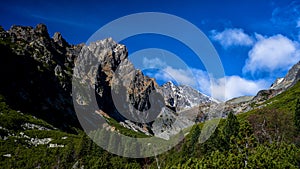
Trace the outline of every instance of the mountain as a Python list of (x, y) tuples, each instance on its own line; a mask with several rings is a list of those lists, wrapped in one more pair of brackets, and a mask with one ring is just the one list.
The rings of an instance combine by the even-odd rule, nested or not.
[[(155, 136), (166, 139), (169, 139), (169, 137), (177, 134), (184, 129), (193, 125), (199, 122), (202, 122), (207, 119), (209, 113), (210, 106), (213, 104), (217, 104), (217, 102), (213, 99), (203, 94), (189, 86), (183, 85), (175, 86), (171, 81), (164, 84), (160, 87), (160, 91), (164, 99), (166, 105), (161, 112), (152, 125), (152, 129), (155, 135)], [(199, 106), (202, 106), (200, 110)]]
[[(98, 121), (103, 114), (113, 118), (125, 127), (148, 134), (160, 135), (161, 132), (175, 133), (183, 128), (193, 125), (197, 121), (196, 117), (198, 110), (196, 105), (213, 102), (212, 99), (187, 86), (176, 86), (169, 82), (162, 86), (158, 86), (155, 80), (146, 76), (139, 70), (135, 69), (133, 64), (128, 59), (128, 54), (127, 49), (124, 45), (118, 44), (110, 38), (94, 42), (88, 45), (81, 44), (77, 45), (70, 45), (57, 31), (52, 38), (50, 38), (46, 25), (40, 24), (35, 27), (13, 26), (7, 31), (0, 29), (1, 46), (4, 56), (4, 60), (1, 64), (1, 73), (7, 78), (1, 85), (0, 92), (6, 98), (7, 102), (15, 108), (32, 114), (63, 130), (72, 130), (73, 126), (80, 127), (77, 118), (87, 120), (80, 122), (86, 125), (89, 130), (93, 130), (99, 125)], [(91, 97), (95, 91), (97, 106), (89, 110), (90, 112), (89, 116), (81, 118), (81, 114), (75, 111), (73, 107), (77, 108), (89, 105), (94, 101)], [(184, 117), (184, 110), (194, 110), (189, 117)], [(91, 93), (87, 97), (80, 89), (82, 88)], [(67, 122), (60, 122), (66, 118), (71, 119)], [(10, 69), (13, 64), (16, 69)], [(75, 100), (75, 102), (72, 101), (72, 95)], [(90, 87), (83, 87), (85, 85)]]
[(276, 81), (271, 85), (271, 89), (275, 89), (276, 90), (281, 89), (285, 90), (291, 87), (297, 83), (299, 81), (300, 77), (300, 60), (297, 64), (293, 65), (291, 69), (288, 72), (284, 78), (280, 78), (276, 79)]
[[(83, 87), (90, 93), (96, 92), (96, 98), (97, 106), (90, 110), (90, 117), (80, 122), (87, 125), (91, 130), (98, 126), (98, 121), (104, 114), (114, 119), (125, 127), (133, 130), (142, 132), (148, 135), (165, 135), (164, 138), (205, 119), (210, 119), (210, 108), (214, 109), (218, 107), (218, 102), (211, 98), (188, 86), (182, 85), (176, 86), (170, 81), (160, 87), (154, 79), (146, 76), (139, 70), (135, 69), (133, 64), (129, 61), (127, 49), (124, 45), (118, 44), (110, 38), (94, 42), (88, 45), (81, 44), (77, 45), (70, 45), (57, 31), (51, 39), (45, 25), (39, 24), (35, 28), (22, 26), (13, 26), (7, 31), (0, 29), (1, 47), (5, 57), (1, 65), (1, 71), (6, 80), (1, 85), (0, 92), (6, 98), (8, 103), (17, 109), (30, 113), (64, 130), (70, 130), (74, 126), (79, 126), (77, 119), (80, 114), (76, 113), (73, 107), (78, 108), (93, 102), (92, 98), (76, 91), (85, 84), (90, 88)], [(222, 114), (223, 118), (230, 112), (239, 113), (248, 111), (260, 105), (267, 100), (279, 94), (294, 85), (300, 78), (299, 72), (300, 62), (292, 67), (284, 78), (276, 80), (270, 89), (260, 91), (256, 96), (235, 98), (226, 102)], [(71, 120), (66, 123), (61, 123), (59, 119), (67, 118)], [(12, 64), (17, 69), (10, 69)], [(76, 101), (72, 103), (72, 95)], [(77, 82), (79, 86), (71, 85)]]
[[(94, 115), (98, 109), (109, 116), (120, 122), (127, 127), (131, 128), (134, 121), (134, 130), (136, 129), (142, 132), (149, 134), (149, 130), (150, 124), (146, 124), (150, 121), (146, 118), (153, 118), (154, 112), (144, 111), (150, 109), (151, 98), (150, 97), (150, 93), (154, 94), (157, 85), (155, 80), (143, 75), (141, 71), (135, 69), (132, 63), (128, 59), (128, 55), (126, 47), (115, 42), (110, 38), (102, 40), (83, 46), (80, 54), (75, 61), (73, 84), (78, 82), (79, 86), (73, 86), (73, 95), (76, 99), (75, 107), (81, 106), (93, 106), (94, 102), (92, 97), (95, 90), (97, 94), (96, 98), (98, 106), (92, 110), (89, 110), (91, 114), (87, 120), (82, 122), (91, 127), (94, 126), (98, 126), (98, 119), (94, 119)], [(83, 96), (86, 91), (90, 92), (89, 96)], [(80, 89), (82, 87), (84, 91)], [(82, 99), (88, 97), (88, 99)]]
[[(7, 103), (15, 109), (24, 112), (28, 112), (37, 117), (43, 119), (52, 124), (56, 127), (65, 130), (72, 130), (72, 127), (80, 127), (72, 103), (71, 91), (72, 87), (71, 82), (73, 70), (74, 60), (81, 49), (81, 45), (71, 45), (66, 42), (59, 33), (55, 33), (53, 38), (50, 37), (46, 26), (41, 23), (34, 28), (25, 26), (13, 26), (7, 31), (0, 29), (0, 47), (2, 59), (0, 66), (1, 75), (3, 79), (0, 85), (0, 94), (6, 98)], [(67, 121), (63, 120), (66, 118), (70, 120)]]
[[(71, 45), (57, 32), (50, 38), (46, 25), (40, 24), (35, 27), (21, 26), (13, 26), (7, 31), (0, 27), (0, 48), (1, 54), (0, 71), (2, 78), (0, 85), (0, 168), (121, 168), (155, 168), (158, 163), (167, 168), (202, 167), (211, 168), (219, 168), (231, 166), (231, 168), (251, 167), (268, 168), (296, 168), (300, 164), (299, 133), (293, 123), (294, 114), (299, 96), (299, 62), (291, 68), (284, 78), (277, 79), (269, 89), (259, 91), (256, 96), (243, 96), (221, 103), (188, 86), (182, 85), (177, 86), (170, 82), (159, 86), (154, 79), (144, 75), (142, 71), (136, 69), (128, 58), (127, 48), (109, 38), (88, 44)], [(108, 130), (126, 135), (133, 138), (154, 136), (167, 139), (183, 131), (187, 128), (191, 129), (180, 143), (169, 151), (151, 158), (132, 159), (116, 156), (96, 145), (84, 132), (81, 124), (85, 125), (84, 130), (89, 132), (101, 127), (106, 130), (99, 134), (105, 134)], [(208, 121), (216, 117), (222, 117), (218, 126), (209, 140), (201, 144), (197, 142), (205, 121)], [(118, 142), (126, 147), (120, 152), (138, 149), (138, 145), (134, 145), (130, 143)], [(109, 137), (105, 142), (110, 146), (116, 146), (116, 141), (114, 137)]]
[[(80, 114), (76, 113), (73, 107), (77, 108), (93, 102), (93, 98), (87, 97), (82, 93), (71, 93), (79, 89), (71, 83), (86, 84), (90, 87), (85, 89), (89, 92), (96, 92), (96, 98), (97, 106), (90, 110), (90, 115), (83, 123), (91, 130), (98, 126), (98, 122), (104, 114), (114, 119), (124, 127), (150, 135), (162, 136), (166, 138), (173, 134), (200, 121), (210, 119), (210, 109), (218, 109), (218, 102), (211, 98), (188, 86), (182, 85), (176, 86), (170, 81), (160, 87), (154, 79), (146, 76), (139, 70), (135, 69), (133, 64), (129, 61), (127, 49), (124, 45), (118, 44), (110, 38), (94, 42), (88, 45), (81, 44), (77, 45), (70, 45), (57, 31), (51, 39), (45, 25), (40, 24), (35, 27), (13, 26), (7, 31), (0, 29), (1, 49), (7, 56), (1, 66), (1, 71), (8, 78), (1, 86), (1, 93), (7, 100), (10, 105), (43, 119), (57, 127), (66, 130), (71, 130), (72, 126), (79, 126), (77, 119)], [(225, 103), (221, 116), (225, 117), (229, 112), (239, 113), (249, 111), (294, 85), (299, 79), (299, 63), (293, 66), (285, 77), (276, 81), (270, 89), (260, 91), (256, 96), (235, 98)], [(56, 120), (66, 118), (73, 119), (66, 123), (62, 123)], [(16, 69), (11, 70), (11, 65), (15, 65)], [(12, 85), (16, 89), (11, 92)], [(72, 103), (72, 95), (76, 101)]]
[[(115, 42), (110, 38), (102, 40), (92, 43), (88, 46), (84, 45), (80, 54), (76, 59), (74, 71), (74, 79), (81, 87), (90, 92), (94, 90), (97, 92), (97, 102), (100, 110), (104, 113), (116, 120), (125, 127), (133, 130), (142, 132), (148, 135), (153, 134), (161, 137), (166, 138), (177, 133), (182, 129), (190, 126), (195, 123), (198, 109), (194, 112), (188, 114), (193, 114), (194, 116), (185, 117), (184, 113), (181, 112), (188, 109), (190, 110), (200, 104), (213, 102), (212, 99), (204, 95), (192, 88), (187, 86), (175, 86), (171, 81), (159, 87), (155, 80), (146, 76), (139, 70), (135, 69), (133, 64), (129, 61), (126, 47)], [(76, 93), (76, 91), (81, 91), (77, 88), (73, 94), (76, 98), (75, 108), (83, 104), (89, 105), (93, 104), (92, 97), (85, 101), (81, 98), (88, 98), (81, 92)], [(94, 130), (93, 126), (98, 126), (100, 119), (96, 116), (91, 114), (87, 120), (80, 122), (89, 126), (90, 130)], [(97, 115), (97, 108), (94, 110), (89, 111)], [(90, 86), (87, 88), (83, 86)], [(84, 112), (82, 114), (86, 115)]]
[(176, 111), (178, 111), (186, 109), (191, 108), (200, 104), (202, 104), (214, 102), (213, 99), (203, 94), (189, 86), (183, 85), (176, 86), (171, 81), (162, 85), (162, 95), (164, 96), (166, 105), (170, 107), (172, 109)]
[(300, 60), (299, 62), (292, 66), (290, 70), (288, 72), (285, 77), (276, 79), (269, 89), (262, 90), (258, 92), (255, 96), (244, 96), (236, 98), (234, 98), (230, 100), (225, 102), (224, 110), (223, 114), (226, 115), (230, 112), (238, 113), (247, 112), (256, 108), (260, 108), (265, 106), (265, 102), (286, 91), (290, 88), (294, 86), (300, 79)]

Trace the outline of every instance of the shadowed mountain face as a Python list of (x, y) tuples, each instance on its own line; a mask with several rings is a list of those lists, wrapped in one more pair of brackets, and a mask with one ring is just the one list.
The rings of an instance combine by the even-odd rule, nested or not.
[[(72, 126), (79, 126), (73, 106), (81, 106), (86, 105), (90, 101), (91, 97), (86, 97), (80, 93), (72, 93), (72, 78), (81, 85), (85, 84), (89, 85), (89, 95), (92, 96), (96, 93), (97, 106), (90, 110), (93, 117), (89, 122), (92, 126), (96, 126), (98, 118), (94, 119), (95, 111), (101, 110), (104, 113), (120, 122), (127, 127), (149, 134), (158, 134), (158, 130), (151, 131), (158, 126), (165, 126), (165, 129), (158, 129), (161, 131), (172, 128), (176, 119), (183, 121), (182, 124), (192, 125), (195, 120), (180, 118), (177, 112), (194, 107), (201, 103), (205, 103), (212, 102), (210, 98), (187, 86), (176, 86), (170, 83), (167, 83), (161, 87), (157, 85), (155, 80), (144, 75), (140, 70), (136, 70), (131, 62), (127, 59), (128, 54), (125, 46), (115, 42), (110, 38), (95, 42), (88, 45), (69, 45), (58, 31), (52, 38), (48, 34), (46, 25), (40, 24), (34, 28), (22, 26), (13, 26), (7, 31), (0, 29), (0, 45), (2, 61), (1, 60), (0, 71), (5, 80), (0, 85), (0, 91), (7, 99), (7, 101), (17, 109), (30, 113), (49, 122), (59, 128), (66, 130), (71, 130)], [(75, 105), (73, 105), (72, 98), (72, 94), (75, 99)], [(73, 86), (73, 91), (79, 88), (73, 85)], [(173, 124), (169, 121), (171, 116), (173, 120)], [(153, 121), (160, 116), (161, 118), (157, 121)], [(183, 125), (179, 128), (184, 128), (188, 125)]]
[(74, 59), (80, 50), (80, 45), (76, 46), (67, 44), (63, 38), (57, 32), (54, 38), (50, 38), (45, 25), (40, 24), (35, 27), (37, 28), (18, 26), (13, 26), (9, 31), (0, 30), (0, 48), (1, 54), (0, 71), (3, 79), (0, 85), (0, 91), (2, 95), (4, 95), (8, 103), (16, 109), (31, 113), (40, 118), (44, 119), (57, 127), (66, 130), (71, 130), (72, 126), (79, 126), (72, 104), (71, 93), (71, 86), (72, 68), (74, 64)]
[[(300, 92), (299, 71), (300, 62), (293, 66), (284, 78), (280, 78), (268, 89), (259, 91), (256, 96), (244, 96), (232, 99), (224, 103), (219, 102), (188, 86), (183, 85), (177, 86), (170, 82), (158, 87), (156, 80), (146, 76), (129, 61), (126, 47), (109, 38), (88, 44), (70, 45), (58, 32), (51, 38), (48, 33), (45, 25), (40, 24), (35, 27), (15, 26), (6, 31), (0, 27), (0, 51), (1, 55), (0, 70), (1, 77), (0, 90), (0, 168), (162, 168), (232, 168), (297, 168), (300, 163), (300, 136), (299, 132), (300, 104), (299, 100)], [(161, 154), (157, 151), (165, 147), (161, 144), (167, 142), (175, 142), (174, 146), (166, 145), (170, 150)], [(206, 142), (198, 143), (204, 138), (209, 131), (213, 132)], [(136, 159), (119, 157), (114, 154), (135, 157), (146, 157)], [(207, 125), (221, 119), (216, 128)], [(154, 153), (154, 157), (138, 156), (144, 154)], [(155, 138), (153, 143), (145, 141), (149, 138)], [(121, 135), (132, 138), (130, 140), (122, 139)], [(85, 134), (82, 129), (92, 131)], [(132, 142), (137, 138), (141, 139), (136, 143)], [(153, 135), (157, 137), (149, 137), (145, 135)]]
[[(153, 134), (166, 138), (195, 123), (198, 110), (191, 114), (189, 118), (179, 115), (181, 111), (195, 107), (201, 103), (211, 103), (212, 99), (187, 86), (176, 86), (170, 82), (167, 83), (161, 87), (157, 85), (155, 80), (144, 75), (140, 70), (136, 70), (133, 64), (129, 61), (126, 47), (115, 42), (110, 38), (92, 43), (87, 46), (83, 46), (81, 52), (77, 58), (75, 64), (73, 81), (79, 86), (73, 86), (73, 95), (76, 99), (75, 106), (79, 106), (92, 108), (89, 112), (97, 114), (97, 108), (123, 124), (125, 127), (140, 131), (146, 134)], [(80, 121), (90, 130), (94, 130), (99, 120), (92, 113), (88, 120)], [(94, 107), (93, 93), (94, 89), (96, 92), (96, 98), (98, 107)], [(82, 91), (88, 91), (89, 95), (85, 97)], [(81, 114), (86, 115), (83, 110)], [(169, 134), (160, 134), (166, 132)]]
[[(94, 42), (88, 45), (69, 45), (59, 32), (51, 38), (48, 33), (46, 25), (40, 24), (35, 27), (13, 26), (7, 32), (0, 27), (0, 49), (1, 53), (0, 72), (3, 78), (0, 87), (0, 92), (15, 109), (30, 113), (64, 130), (72, 130), (72, 126), (79, 127), (78, 116), (85, 120), (80, 122), (86, 124), (91, 131), (98, 126), (98, 121), (105, 116), (111, 117), (124, 126), (133, 130), (166, 138), (177, 133), (181, 130), (194, 124), (210, 118), (210, 109), (216, 109), (221, 106), (211, 98), (188, 86), (177, 86), (170, 82), (158, 87), (156, 80), (146, 76), (139, 70), (135, 69), (133, 64), (128, 59), (128, 53), (125, 46), (117, 43), (110, 38)], [(300, 79), (299, 62), (288, 73), (285, 78), (277, 80), (270, 89), (261, 91), (254, 97), (244, 97), (236, 98), (226, 102), (220, 114), (223, 118), (230, 112), (238, 113), (248, 111), (254, 108), (253, 104), (258, 105), (293, 86)], [(75, 112), (74, 107), (84, 109), (84, 114)]]

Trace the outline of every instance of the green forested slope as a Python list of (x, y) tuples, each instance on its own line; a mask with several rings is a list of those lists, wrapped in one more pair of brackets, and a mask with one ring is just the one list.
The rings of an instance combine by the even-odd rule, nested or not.
[[(77, 129), (78, 134), (70, 134), (59, 130), (44, 121), (10, 108), (2, 96), (0, 102), (0, 122), (1, 130), (0, 150), (1, 148), (0, 165), (3, 168), (33, 168), (37, 167), (46, 168), (70, 168), (74, 166), (90, 168), (157, 168), (157, 164), (162, 168), (268, 168), (300, 168), (300, 144), (299, 132), (294, 124), (294, 117), (296, 102), (299, 97), (300, 83), (297, 83), (294, 87), (268, 101), (266, 106), (247, 113), (236, 115), (230, 114), (227, 119), (222, 119), (217, 129), (207, 142), (200, 144), (198, 142), (198, 138), (201, 132), (201, 128), (202, 124), (195, 125), (183, 141), (178, 145), (167, 152), (158, 156), (156, 162), (155, 158), (135, 159), (124, 158), (111, 154), (99, 147), (94, 143), (79, 129)], [(50, 142), (34, 146), (31, 139), (39, 139), (51, 138)], [(35, 124), (36, 128), (23, 127), (25, 123)], [(50, 144), (55, 145), (63, 145), (63, 147), (50, 147)], [(130, 135), (130, 131), (126, 131), (126, 135)]]
[(77, 134), (73, 134), (67, 133), (55, 128), (46, 122), (31, 115), (20, 112), (12, 109), (6, 104), (5, 100), (2, 95), (0, 98), (0, 148), (0, 168), (5, 168), (9, 169), (14, 168), (65, 168), (80, 167), (84, 166), (84, 168), (119, 168), (119, 166), (125, 166), (121, 168), (141, 168), (142, 160), (138, 160), (120, 157), (109, 153), (105, 151), (94, 143), (84, 132), (79, 129), (73, 129), (77, 130)]
[(173, 168), (300, 168), (300, 134), (295, 125), (295, 115), (297, 100), (300, 99), (300, 81), (295, 86), (268, 101), (258, 108), (246, 113), (237, 115), (237, 119), (234, 115), (229, 115), (228, 119), (223, 119), (215, 132), (209, 140), (203, 144), (189, 144), (190, 140), (195, 137), (199, 136), (199, 132), (194, 132), (199, 127), (195, 127), (179, 149), (179, 153), (173, 152), (161, 156), (163, 166)]

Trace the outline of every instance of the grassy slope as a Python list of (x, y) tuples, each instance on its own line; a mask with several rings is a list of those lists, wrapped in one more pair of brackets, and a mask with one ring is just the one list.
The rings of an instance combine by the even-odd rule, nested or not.
[[(265, 105), (264, 108), (271, 109), (275, 109), (283, 112), (288, 114), (292, 114), (294, 112), (295, 106), (297, 99), (300, 99), (300, 81), (297, 83), (292, 87), (286, 91), (265, 102), (263, 105)], [(248, 112), (239, 114), (236, 116), (241, 120), (247, 120), (250, 115), (258, 113), (258, 110), (260, 109), (255, 109)]]
[[(20, 168), (21, 166), (27, 168), (33, 168), (41, 165), (42, 168), (52, 167), (57, 165), (62, 166), (63, 162), (67, 167), (71, 167), (78, 159), (84, 159), (80, 156), (82, 149), (83, 134), (79, 130), (79, 135), (70, 134), (56, 129), (46, 122), (29, 115), (11, 109), (5, 102), (4, 98), (0, 96), (0, 126), (6, 129), (0, 129), (1, 136), (6, 136), (6, 140), (0, 139), (0, 166), (3, 166), (7, 168)], [(300, 96), (300, 81), (295, 86), (266, 102), (266, 108), (273, 109), (277, 109), (286, 113), (293, 113), (296, 101)], [(50, 138), (54, 139), (50, 143), (62, 144), (66, 146), (62, 148), (47, 148), (48, 145), (31, 146), (24, 138), (20, 138), (20, 132), (24, 132), (28, 136), (32, 138)], [(143, 137), (143, 135), (138, 133), (134, 133), (123, 128), (112, 119), (109, 123), (119, 129), (122, 134), (129, 135), (133, 134), (134, 137)], [(20, 125), (26, 123), (31, 123), (51, 129), (48, 131), (28, 129), (24, 130)], [(250, 115), (258, 113), (258, 109), (256, 109), (249, 112), (237, 115), (240, 120), (247, 120)], [(85, 154), (81, 154), (88, 158), (93, 159), (87, 152)], [(95, 157), (95, 160), (99, 159), (102, 164), (102, 157)], [(13, 157), (4, 157), (5, 154), (11, 154)], [(190, 140), (190, 134), (185, 138)], [(122, 160), (112, 155), (112, 159), (117, 158), (122, 161)], [(61, 139), (67, 135), (68, 139)], [(220, 123), (224, 123), (223, 119)], [(127, 163), (126, 160), (122, 162)], [(11, 136), (8, 136), (9, 132)], [(172, 153), (176, 154), (178, 153), (174, 152)]]
[[(250, 149), (245, 148), (239, 149), (235, 149), (235, 144), (228, 150), (217, 150), (207, 154), (200, 154), (204, 152), (200, 148), (206, 145), (194, 145), (196, 148), (195, 152), (201, 152), (197, 157), (192, 157), (188, 159), (184, 158), (184, 157), (190, 154), (184, 154), (183, 146), (178, 148), (174, 148), (169, 152), (160, 156), (160, 161), (166, 166), (176, 168), (244, 168), (245, 151), (248, 153), (248, 168), (295, 168), (300, 167), (299, 163), (300, 159), (300, 150), (298, 146), (296, 146), (292, 137), (283, 140), (280, 144), (272, 143), (274, 144), (253, 142)], [(280, 123), (279, 125), (293, 126), (293, 118), (295, 106), (297, 99), (300, 99), (300, 81), (296, 85), (277, 96), (265, 102), (261, 108), (257, 108), (248, 112), (239, 114), (237, 115), (240, 125), (248, 123), (249, 117), (261, 117), (262, 114), (266, 117), (272, 117), (274, 112), (269, 110), (281, 111), (285, 117), (289, 117), (289, 123), (287, 124)], [(222, 137), (222, 130), (227, 119), (221, 119), (218, 127), (220, 136)], [(193, 126), (190, 134), (186, 136), (183, 145), (188, 143), (191, 138), (191, 134), (196, 126)], [(248, 141), (252, 139), (243, 138), (238, 144), (243, 143), (243, 141)], [(213, 147), (215, 147), (217, 142), (212, 141)], [(202, 128), (203, 124), (201, 122), (198, 127)], [(279, 119), (284, 118), (280, 116)], [(243, 130), (239, 131), (243, 133)], [(285, 130), (280, 132), (286, 132)]]
[[(34, 168), (38, 167), (43, 168), (71, 168), (76, 163), (80, 166), (84, 165), (85, 167), (90, 168), (94, 167), (99, 168), (118, 168), (118, 166), (125, 166), (125, 168), (141, 168), (139, 162), (134, 159), (123, 158), (109, 153), (98, 146), (80, 129), (73, 129), (77, 130), (78, 134), (71, 134), (55, 128), (50, 124), (29, 114), (26, 114), (11, 108), (7, 104), (3, 96), (0, 95), (0, 164), (1, 168)], [(123, 134), (133, 137), (146, 137), (144, 134), (135, 132), (131, 130), (124, 128), (114, 120), (109, 120), (110, 125), (115, 126), (117, 130)], [(51, 138), (52, 140), (46, 144), (34, 145), (31, 143), (32, 139), (44, 139), (46, 138)], [(39, 130), (38, 128), (32, 129), (24, 127), (25, 123), (29, 124), (33, 124), (39, 127), (47, 128), (47, 130)], [(49, 148), (50, 144), (64, 145), (64, 147), (59, 147)], [(12, 157), (6, 157), (7, 155)]]
[[(44, 121), (33, 116), (11, 109), (6, 103), (3, 97), (0, 95), (0, 127), (1, 125), (0, 134), (2, 138), (0, 141), (0, 165), (4, 168), (18, 168), (22, 167), (27, 168), (32, 168), (36, 167), (40, 165), (43, 168), (45, 168), (56, 165), (58, 157), (62, 158), (69, 147), (74, 147), (74, 151), (79, 151), (80, 141), (80, 135), (76, 135), (67, 133), (56, 129), (51, 125)], [(31, 138), (50, 138), (53, 140), (48, 144), (43, 144), (35, 146), (29, 143)], [(38, 126), (47, 128), (49, 130), (38, 130), (37, 128), (31, 129), (24, 127), (25, 123), (29, 124), (33, 124)], [(60, 148), (47, 148), (50, 143), (55, 144), (60, 144), (66, 147)], [(5, 157), (8, 153), (12, 157)], [(22, 137), (25, 135), (30, 138)], [(66, 137), (65, 140), (61, 138)]]

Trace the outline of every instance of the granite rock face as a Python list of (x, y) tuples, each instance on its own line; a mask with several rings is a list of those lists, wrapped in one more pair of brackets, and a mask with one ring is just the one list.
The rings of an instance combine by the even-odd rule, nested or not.
[[(56, 40), (51, 38), (48, 33), (46, 25), (40, 24), (35, 27), (35, 28), (27, 26), (13, 26), (8, 30), (0, 29), (0, 48), (2, 59), (0, 65), (0, 70), (3, 80), (0, 85), (0, 93), (6, 98), (7, 102), (15, 108), (25, 112), (30, 113), (46, 121), (55, 126), (64, 130), (72, 130), (72, 126), (79, 127), (79, 125), (72, 104), (71, 89), (72, 69), (74, 65), (74, 60), (78, 54), (81, 48), (81, 45), (70, 45), (66, 43), (59, 43), (58, 38), (63, 42), (63, 38), (58, 36)], [(65, 121), (66, 117), (69, 121)]]
[(210, 103), (214, 102), (213, 99), (203, 94), (189, 86), (183, 85), (175, 86), (172, 82), (168, 82), (161, 86), (162, 91), (162, 95), (163, 95), (167, 106), (173, 110), (175, 111), (179, 111), (191, 108), (201, 104)]
[[(140, 70), (136, 70), (132, 64), (128, 59), (127, 49), (124, 45), (118, 44), (110, 38), (87, 45), (71, 45), (57, 32), (50, 38), (46, 25), (40, 24), (34, 28), (27, 26), (13, 26), (8, 30), (0, 29), (0, 46), (3, 57), (0, 67), (2, 76), (6, 79), (0, 86), (0, 90), (10, 104), (21, 110), (32, 114), (47, 121), (57, 127), (63, 129), (68, 130), (74, 126), (79, 126), (76, 113), (73, 106), (80, 105), (85, 105), (94, 98), (89, 97), (96, 93), (95, 101), (97, 102), (95, 108), (113, 118), (123, 124), (139, 130), (148, 134), (153, 133), (151, 129), (154, 119), (160, 114), (165, 103), (160, 91), (160, 87), (156, 84), (155, 80), (144, 75)], [(72, 78), (78, 78), (79, 83), (89, 85), (88, 95), (84, 95), (72, 92), (77, 86), (72, 85)], [(72, 96), (76, 98), (75, 105), (72, 100)], [(94, 110), (91, 114), (95, 115)], [(69, 121), (65, 121), (66, 117)]]
[(285, 90), (294, 85), (299, 81), (300, 77), (300, 61), (292, 67), (288, 72), (286, 76), (283, 78), (279, 78), (272, 84), (271, 89), (275, 89), (276, 90), (281, 89)]
[[(300, 62), (293, 66), (285, 77), (276, 81), (270, 89), (260, 91), (255, 97), (241, 97), (233, 99), (224, 103), (220, 103), (190, 87), (184, 85), (176, 86), (171, 81), (159, 87), (154, 79), (144, 75), (142, 71), (136, 69), (128, 58), (128, 52), (125, 46), (117, 43), (110, 38), (94, 42), (88, 45), (81, 44), (77, 45), (71, 45), (64, 39), (60, 33), (55, 33), (52, 38), (49, 36), (46, 25), (40, 24), (35, 27), (13, 26), (7, 31), (0, 27), (0, 49), (3, 59), (0, 63), (0, 72), (4, 80), (0, 85), (0, 93), (5, 96), (10, 105), (24, 112), (28, 112), (51, 123), (56, 127), (65, 130), (70, 130), (74, 126), (80, 126), (77, 117), (82, 117), (90, 127), (97, 127), (101, 117), (113, 118), (124, 127), (150, 135), (154, 135), (167, 139), (181, 130), (192, 125), (215, 117), (224, 117), (230, 112), (239, 113), (251, 110), (254, 105), (259, 105), (291, 87), (300, 79)], [(85, 114), (76, 114), (74, 107), (83, 107)], [(86, 108), (90, 103), (94, 103), (92, 107)], [(217, 112), (221, 115), (218, 116), (213, 112)]]
[(259, 108), (264, 106), (264, 102), (268, 100), (285, 91), (296, 84), (300, 79), (300, 62), (298, 62), (289, 70), (285, 77), (281, 78), (277, 78), (274, 83), (273, 83), (269, 89), (262, 90), (258, 92), (255, 96), (251, 96), (245, 97), (245, 96), (232, 99), (226, 102), (223, 114), (225, 114), (222, 116), (226, 116), (230, 111), (235, 113), (239, 113), (246, 112), (253, 109), (254, 108)]
[[(133, 64), (129, 61), (126, 47), (115, 42), (110, 38), (92, 43), (87, 46), (83, 46), (80, 54), (75, 63), (74, 76), (82, 84), (92, 84), (88, 90), (96, 90), (97, 94), (97, 101), (99, 108), (128, 128), (136, 125), (135, 129), (139, 130), (147, 134), (153, 134), (162, 136), (166, 139), (168, 134), (175, 134), (179, 127), (182, 129), (195, 123), (198, 109), (196, 109), (194, 118), (185, 118), (181, 112), (187, 109), (191, 109), (198, 106), (201, 102), (202, 104), (212, 102), (211, 98), (204, 95), (188, 86), (176, 86), (170, 82), (162, 86), (158, 86), (155, 80), (146, 76), (139, 70), (135, 69)], [(89, 96), (83, 97), (81, 93), (73, 93), (77, 99), (77, 104), (87, 104), (94, 101)], [(89, 120), (96, 124), (98, 120)], [(81, 98), (88, 98), (87, 101)], [(167, 131), (167, 134), (160, 134)], [(95, 124), (90, 125), (95, 127)]]

